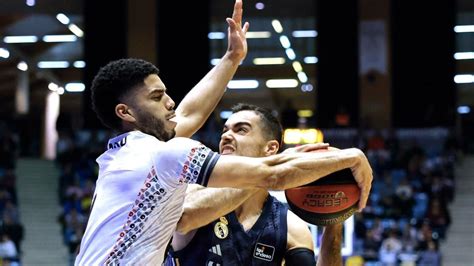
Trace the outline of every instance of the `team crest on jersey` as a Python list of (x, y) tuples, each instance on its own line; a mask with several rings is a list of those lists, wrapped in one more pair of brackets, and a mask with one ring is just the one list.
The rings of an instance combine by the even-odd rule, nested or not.
[(220, 222), (225, 223), (223, 224), (228, 225), (228, 219), (227, 221), (226, 217), (222, 216), (221, 218), (220, 216)]
[(267, 245), (261, 243), (257, 243), (255, 246), (254, 255), (255, 258), (267, 261), (272, 261), (274, 256), (275, 248), (275, 247)]
[(228, 236), (229, 230), (226, 224), (222, 222), (217, 222), (214, 227), (214, 232), (216, 236), (220, 239), (224, 239)]

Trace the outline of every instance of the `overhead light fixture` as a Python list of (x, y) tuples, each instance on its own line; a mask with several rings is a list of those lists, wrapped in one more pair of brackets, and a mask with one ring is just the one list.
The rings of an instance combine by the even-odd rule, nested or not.
[(291, 44), (287, 36), (285, 35), (281, 35), (279, 39), (281, 44), (283, 47), (284, 48), (286, 49), (291, 47)]
[(63, 87), (59, 87), (56, 92), (60, 95), (63, 95), (65, 91)]
[(74, 33), (77, 37), (83, 37), (84, 33), (83, 32), (78, 26), (74, 24), (70, 24), (68, 27), (70, 31)]
[(26, 0), (26, 5), (32, 7), (30, 6), (35, 6), (35, 0)]
[(296, 55), (293, 49), (291, 48), (287, 48), (285, 51), (285, 52), (287, 56), (290, 60), (294, 60), (296, 57)]
[(264, 3), (260, 2), (258, 2), (255, 4), (255, 8), (258, 10), (263, 10), (265, 7)]
[(298, 110), (297, 113), (298, 117), (303, 117), (307, 118), (313, 116), (313, 111), (309, 109), (301, 109), (303, 110)]
[(214, 66), (218, 64), (219, 63), (221, 59), (219, 58), (215, 58), (210, 60), (211, 65), (215, 65)]
[(26, 62), (22, 61), (17, 64), (17, 68), (22, 71), (26, 71), (28, 70), (28, 66)]
[(296, 38), (309, 38), (316, 37), (317, 35), (317, 31), (315, 30), (297, 30), (292, 32), (292, 36)]
[(312, 84), (302, 84), (301, 87), (301, 91), (304, 92), (309, 92), (313, 91), (314, 88)]
[(464, 83), (474, 83), (474, 75), (467, 74), (464, 74), (460, 75), (456, 75), (454, 78), (455, 83), (459, 83), (457, 84)]
[(221, 111), (220, 114), (221, 119), (227, 119), (232, 115), (232, 111), (228, 110), (223, 110), (225, 111)]
[(86, 65), (85, 61), (75, 61), (73, 64), (74, 67), (77, 68), (84, 68)]
[(26, 36), (6, 36), (3, 38), (3, 42), (8, 43), (33, 43), (37, 42), (38, 38), (37, 36), (27, 35), (29, 36), (24, 35)]
[(62, 13), (58, 13), (56, 16), (57, 20), (61, 22), (62, 24), (67, 25), (70, 23), (70, 19), (64, 14)]
[(454, 58), (457, 60), (461, 60), (474, 59), (474, 52), (459, 52), (454, 54)]
[(272, 20), (272, 25), (274, 29), (277, 33), (279, 33), (283, 32), (283, 28), (280, 22), (281, 21), (274, 19), (276, 20)]
[(69, 66), (69, 62), (65, 61), (40, 61), (37, 63), (37, 67), (40, 68), (68, 68)]
[(47, 35), (43, 36), (43, 41), (46, 42), (73, 42), (77, 41), (77, 36), (75, 35)]
[(83, 92), (85, 89), (85, 85), (82, 83), (67, 83), (65, 87), (66, 91), (71, 92)]
[(51, 81), (48, 85), (48, 89), (54, 92), (55, 92), (57, 91), (59, 87), (56, 83), (52, 82)]
[(298, 72), (297, 74), (298, 78), (301, 83), (306, 83), (308, 80), (308, 78), (305, 72)]
[(285, 58), (281, 57), (269, 57), (267, 58), (255, 58), (253, 59), (253, 63), (256, 65), (280, 65), (285, 63)]
[(454, 31), (457, 33), (461, 33), (474, 32), (474, 25), (458, 25), (454, 27)]
[(7, 49), (3, 48), (0, 48), (0, 57), (3, 58), (9, 58), (10, 54), (10, 53)]
[(305, 56), (303, 61), (307, 64), (316, 64), (318, 62), (318, 58), (314, 56), (307, 56), (306, 58)]
[(270, 38), (271, 36), (271, 32), (267, 31), (250, 31), (246, 33), (246, 38), (249, 39), (267, 38)]
[(468, 106), (460, 106), (457, 108), (457, 112), (460, 114), (466, 114), (470, 113), (470, 107)]
[(256, 80), (231, 80), (228, 84), (227, 88), (228, 87), (230, 89), (254, 89), (258, 88), (259, 84), (260, 83)]
[(224, 34), (226, 33), (220, 32), (212, 32), (208, 33), (208, 39), (224, 39), (226, 35)]
[(269, 88), (294, 88), (298, 86), (298, 81), (295, 79), (270, 79), (266, 81), (266, 86)]
[(295, 72), (298, 72), (296, 73), (303, 71), (303, 69), (301, 63), (299, 61), (295, 61), (292, 63), (293, 69), (294, 67)]

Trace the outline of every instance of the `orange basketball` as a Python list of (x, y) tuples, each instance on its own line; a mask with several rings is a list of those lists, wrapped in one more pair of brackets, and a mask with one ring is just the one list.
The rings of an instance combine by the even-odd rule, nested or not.
[(304, 186), (295, 188), (287, 189), (285, 195), (291, 211), (308, 223), (323, 226), (340, 223), (350, 217), (358, 208), (358, 204), (360, 195), (360, 191), (350, 169), (343, 169)]

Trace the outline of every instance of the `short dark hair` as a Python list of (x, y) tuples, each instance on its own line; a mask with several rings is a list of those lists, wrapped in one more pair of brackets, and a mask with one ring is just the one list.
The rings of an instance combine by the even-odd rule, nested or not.
[(141, 85), (144, 85), (144, 79), (152, 74), (158, 74), (159, 72), (158, 68), (145, 60), (131, 58), (129, 59), (120, 59), (109, 63), (105, 66), (101, 68), (93, 80), (91, 88), (91, 93), (92, 107), (103, 124), (112, 129), (117, 130), (121, 130), (121, 120), (115, 115), (115, 106), (120, 103), (122, 97), (135, 88)]
[(238, 103), (231, 108), (232, 113), (236, 113), (242, 111), (253, 111), (261, 118), (263, 131), (267, 134), (266, 137), (269, 140), (277, 140), (281, 149), (282, 145), (282, 126), (279, 120), (273, 115), (271, 110), (267, 108), (261, 107), (255, 105), (243, 103)]

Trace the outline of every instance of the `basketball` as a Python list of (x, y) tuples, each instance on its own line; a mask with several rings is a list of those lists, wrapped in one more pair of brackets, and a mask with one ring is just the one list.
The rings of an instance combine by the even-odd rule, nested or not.
[(358, 209), (358, 205), (360, 194), (360, 190), (352, 174), (351, 170), (347, 168), (328, 175), (316, 181), (303, 186), (285, 190), (285, 194), (290, 210), (306, 222), (320, 226), (325, 226), (340, 223), (344, 221), (351, 216)]

